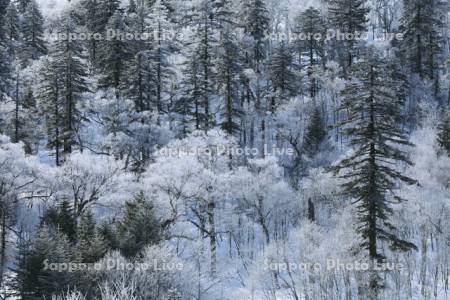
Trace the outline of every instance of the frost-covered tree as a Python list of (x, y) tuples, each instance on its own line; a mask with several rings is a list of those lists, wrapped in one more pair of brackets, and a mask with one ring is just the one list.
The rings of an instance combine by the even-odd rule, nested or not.
[[(361, 247), (367, 254), (371, 262), (380, 261), (385, 258), (380, 251), (380, 242), (387, 242), (392, 249), (404, 251), (414, 249), (415, 245), (405, 240), (396, 233), (391, 216), (393, 212), (392, 203), (398, 203), (403, 200), (395, 191), (398, 181), (413, 184), (414, 180), (402, 174), (399, 169), (404, 164), (412, 164), (403, 148), (411, 145), (406, 136), (396, 122), (401, 111), (402, 103), (395, 95), (395, 79), (386, 77), (387, 64), (374, 48), (369, 48), (363, 60), (354, 65), (356, 70), (354, 74), (358, 79), (348, 83), (342, 94), (344, 99), (341, 109), (348, 111), (347, 119), (343, 121), (344, 134), (350, 138), (350, 145), (355, 147), (355, 151), (338, 165), (335, 170), (340, 173), (340, 177), (345, 180), (342, 186), (344, 193), (353, 198), (356, 206), (356, 229), (361, 235)], [(372, 268), (368, 289), (370, 297), (377, 297), (381, 284), (379, 274)]]
[(12, 144), (9, 138), (0, 134), (0, 226), (0, 282), (3, 282), (3, 275), (7, 261), (7, 254), (10, 234), (15, 232), (14, 227), (17, 222), (18, 212), (21, 195), (33, 192), (35, 188), (34, 184), (37, 177), (36, 163), (32, 158), (27, 158), (21, 144)]

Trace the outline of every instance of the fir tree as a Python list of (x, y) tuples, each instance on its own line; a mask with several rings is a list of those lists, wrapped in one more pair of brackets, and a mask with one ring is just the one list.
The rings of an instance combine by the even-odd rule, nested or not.
[(32, 0), (17, 0), (18, 10), (20, 13), (24, 13), (25, 12), (28, 5), (31, 1)]
[(71, 247), (65, 236), (57, 232), (53, 232), (44, 226), (40, 230), (36, 238), (28, 242), (20, 242), (17, 260), (17, 266), (15, 270), (16, 276), (14, 279), (14, 286), (21, 299), (36, 299), (51, 298), (53, 294), (60, 294), (77, 285), (76, 274), (66, 271), (57, 271), (50, 268), (50, 263), (64, 263), (75, 262), (75, 254), (71, 251)]
[[(181, 136), (186, 136), (190, 132), (193, 127), (197, 130), (200, 129), (200, 125), (204, 117), (200, 109), (200, 103), (199, 98), (200, 92), (199, 88), (200, 84), (200, 79), (198, 69), (198, 65), (195, 57), (190, 57), (188, 61), (183, 66), (183, 80), (181, 84), (182, 96), (178, 98), (176, 102), (174, 103), (173, 112), (178, 115), (179, 130)], [(191, 126), (192, 122), (193, 126)]]
[(122, 253), (127, 257), (132, 258), (139, 254), (142, 249), (146, 246), (156, 243), (160, 240), (160, 225), (155, 216), (153, 204), (147, 200), (142, 192), (139, 192), (132, 201), (126, 202), (125, 207), (124, 215), (118, 226), (117, 231), (119, 243), (119, 247)]
[(167, 113), (167, 104), (164, 98), (164, 94), (167, 94), (171, 80), (170, 80), (174, 75), (173, 67), (170, 62), (170, 55), (177, 50), (176, 43), (174, 40), (168, 40), (167, 34), (173, 30), (173, 26), (170, 22), (168, 9), (161, 0), (156, 0), (149, 13), (148, 18), (151, 20), (149, 24), (149, 31), (156, 35), (148, 55), (148, 59), (150, 64), (150, 69), (154, 72), (151, 77), (152, 81), (151, 83), (155, 88), (155, 93), (154, 106), (158, 114), (158, 116), (164, 113)]
[[(128, 87), (125, 95), (135, 102), (135, 111), (140, 112), (151, 110), (151, 101), (155, 95), (155, 89), (152, 83), (154, 72), (149, 61), (149, 51), (151, 46), (149, 41), (135, 41), (131, 46), (132, 57), (128, 63), (127, 68), (127, 75), (125, 80)], [(136, 6), (136, 12), (130, 15), (127, 20), (131, 31), (140, 34), (145, 34), (151, 31), (149, 27), (149, 21), (148, 17), (149, 13), (147, 6), (143, 1), (139, 1)]]
[(43, 55), (47, 53), (47, 47), (44, 38), (44, 20), (39, 7), (36, 0), (31, 0), (29, 4), (28, 4), (24, 13), (24, 22), (22, 30), (24, 41), (28, 51), (31, 59), (36, 59)]
[[(366, 0), (329, 0), (329, 7), (328, 11), (330, 20), (333, 26), (342, 33), (354, 34), (358, 32), (361, 33), (365, 32), (368, 20), (367, 16), (370, 10), (366, 6)], [(344, 69), (351, 66), (353, 62), (355, 53), (355, 47), (356, 39), (347, 39), (344, 43), (344, 49), (340, 49), (348, 54), (341, 54)]]
[(45, 125), (47, 136), (47, 146), (54, 149), (55, 153), (55, 160), (56, 166), (59, 166), (61, 162), (61, 156), (60, 154), (63, 143), (62, 133), (64, 121), (63, 116), (63, 107), (64, 103), (61, 93), (61, 79), (59, 75), (57, 62), (50, 58), (45, 60), (41, 71), (42, 81), (39, 94), (40, 110), (45, 119)]
[[(316, 8), (310, 7), (296, 18), (296, 33), (308, 34), (309, 38), (304, 41), (298, 41), (299, 48), (303, 48), (300, 52), (300, 57), (305, 50), (309, 59), (308, 75), (310, 79), (310, 85), (309, 89), (311, 98), (315, 97), (318, 89), (314, 74), (313, 73), (314, 67), (321, 59), (322, 65), (325, 65), (325, 45), (326, 25), (325, 21), (321, 15), (320, 11)], [(313, 36), (322, 36), (318, 39)]]
[(306, 154), (310, 157), (312, 157), (318, 153), (321, 147), (327, 136), (326, 126), (321, 113), (320, 109), (316, 107), (314, 111), (309, 124), (306, 130), (304, 141), (304, 147)]
[(196, 82), (195, 91), (197, 98), (195, 103), (196, 127), (205, 130), (209, 129), (215, 124), (211, 124), (212, 118), (210, 103), (214, 92), (215, 76), (215, 70), (213, 67), (213, 54), (218, 42), (215, 34), (218, 31), (220, 23), (215, 14), (215, 10), (214, 1), (209, 1), (201, 0), (196, 11), (191, 17), (196, 30), (195, 40), (193, 50), (188, 59), (191, 62), (187, 65), (196, 69), (189, 71), (195, 75)]
[[(11, 66), (10, 62), (12, 59), (10, 49), (11, 43), (9, 43), (7, 33), (5, 31), (7, 28), (6, 24), (8, 23), (7, 17), (8, 9), (8, 1), (2, 0), (0, 2), (0, 102), (6, 99), (9, 92), (11, 81)], [(2, 122), (0, 119), (0, 126)], [(0, 128), (0, 132), (2, 131)]]
[(224, 101), (222, 105), (224, 107), (222, 115), (223, 119), (220, 125), (229, 135), (233, 135), (240, 129), (239, 122), (243, 112), (239, 100), (239, 96), (238, 92), (239, 88), (239, 76), (242, 70), (239, 49), (237, 46), (236, 41), (232, 34), (228, 30), (222, 35), (221, 48), (221, 57), (218, 63), (218, 82), (221, 88)]
[(118, 9), (112, 16), (108, 22), (106, 29), (118, 34), (118, 36), (103, 41), (101, 47), (101, 56), (102, 54), (101, 65), (102, 77), (99, 83), (102, 88), (114, 88), (117, 99), (119, 96), (119, 91), (121, 90), (124, 80), (127, 64), (130, 58), (130, 51), (128, 43), (120, 35), (126, 32), (126, 26), (124, 22), (122, 14)]
[(442, 119), (438, 127), (438, 133), (437, 142), (440, 149), (444, 151), (450, 156), (450, 114), (446, 111), (443, 115)]
[[(290, 50), (288, 46), (283, 40), (271, 58), (269, 63), (270, 69), (270, 73), (269, 75), (271, 79), (273, 87), (274, 87), (275, 97), (281, 100), (285, 100), (294, 95), (296, 91), (296, 87), (297, 77), (293, 70), (293, 58)], [(271, 108), (272, 112), (275, 112), (276, 106), (281, 103), (275, 103), (274, 99)]]
[(82, 94), (89, 91), (85, 80), (86, 74), (86, 67), (84, 63), (83, 49), (78, 41), (68, 38), (78, 34), (74, 20), (68, 15), (63, 18), (60, 26), (57, 31), (60, 36), (67, 37), (58, 39), (55, 43), (52, 54), (58, 66), (58, 73), (61, 80), (61, 86), (60, 93), (64, 100), (63, 105), (64, 112), (63, 113), (64, 125), (62, 133), (64, 153), (71, 153), (73, 144), (75, 143), (75, 132), (79, 126), (80, 120), (80, 113), (78, 110), (78, 105), (81, 99)]
[(5, 41), (7, 42), (7, 46), (9, 54), (12, 55), (16, 52), (17, 48), (18, 48), (21, 37), (19, 22), (19, 17), (17, 9), (15, 3), (11, 2), (6, 10), (3, 27), (5, 34)]
[(443, 41), (441, 33), (443, 15), (446, 10), (444, 3), (439, 0), (419, 1), (421, 0), (404, 0), (404, 7), (402, 19), (402, 23), (404, 31), (404, 39), (401, 43), (401, 48), (407, 60), (408, 65), (413, 72), (418, 74), (423, 79), (428, 79), (435, 83), (435, 89), (438, 89), (439, 79), (439, 66), (442, 59), (443, 45)]
[(77, 248), (82, 262), (87, 263), (94, 263), (103, 257), (107, 250), (107, 246), (105, 242), (102, 237), (97, 230), (95, 220), (94, 222), (94, 217), (91, 212), (85, 212), (81, 217), (77, 230)]
[(258, 74), (260, 71), (260, 64), (266, 57), (266, 37), (269, 32), (269, 21), (268, 12), (264, 0), (250, 0), (246, 7), (245, 28), (245, 32), (251, 36), (254, 40), (253, 51), (253, 59), (255, 63), (254, 68)]
[[(355, 199), (358, 223), (356, 229), (361, 235), (362, 241), (361, 248), (367, 251), (371, 261), (379, 261), (384, 259), (379, 250), (381, 240), (389, 243), (392, 249), (406, 251), (416, 247), (397, 236), (390, 218), (393, 211), (389, 204), (404, 200), (395, 193), (396, 182), (401, 181), (412, 185), (415, 181), (401, 174), (396, 168), (401, 163), (411, 164), (403, 148), (410, 145), (405, 134), (397, 127), (396, 120), (400, 113), (402, 102), (396, 97), (395, 88), (396, 82), (391, 78), (386, 78), (387, 68), (385, 61), (371, 47), (362, 61), (355, 64), (355, 74), (360, 80), (348, 83), (343, 93), (344, 100), (341, 108), (349, 113), (347, 120), (343, 122), (344, 134), (350, 138), (350, 145), (355, 147), (355, 152), (349, 157), (341, 161), (340, 165), (336, 168), (336, 172), (342, 172), (341, 176), (345, 181), (342, 187), (345, 193)], [(376, 299), (379, 290), (382, 285), (377, 273), (374, 269), (371, 273), (369, 291), (372, 298)]]
[(52, 227), (53, 229), (58, 231), (63, 234), (67, 237), (70, 242), (75, 242), (76, 238), (77, 222), (71, 205), (68, 200), (62, 200), (58, 206), (53, 208), (49, 208), (44, 215), (40, 223), (44, 226)]

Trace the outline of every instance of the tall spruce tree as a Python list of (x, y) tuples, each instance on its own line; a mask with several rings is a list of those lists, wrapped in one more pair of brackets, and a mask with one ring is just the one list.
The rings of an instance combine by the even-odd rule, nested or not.
[[(354, 34), (357, 32), (364, 33), (366, 29), (366, 24), (368, 21), (368, 14), (370, 10), (367, 6), (367, 1), (363, 0), (330, 0), (329, 2), (328, 13), (331, 24), (334, 28), (334, 30), (338, 30), (342, 33), (347, 34)], [(345, 71), (352, 65), (355, 54), (356, 39), (349, 38), (338, 44), (343, 47), (340, 50), (341, 63)]]
[(4, 29), (5, 39), (8, 50), (9, 56), (14, 55), (20, 44), (19, 44), (21, 37), (20, 27), (19, 22), (19, 16), (14, 2), (11, 2), (6, 10), (3, 27)]
[(437, 142), (440, 149), (444, 151), (450, 156), (450, 113), (448, 112), (444, 112), (442, 118), (442, 119), (438, 127), (438, 133)]
[(318, 9), (310, 7), (296, 18), (296, 24), (295, 31), (299, 34), (305, 34), (309, 37), (305, 41), (299, 40), (297, 43), (299, 48), (300, 62), (301, 64), (301, 57), (305, 51), (308, 58), (308, 76), (310, 80), (310, 84), (309, 89), (311, 98), (314, 98), (318, 89), (314, 74), (314, 66), (320, 62), (325, 66), (325, 47), (326, 23)]
[[(1, 0), (0, 3), (0, 102), (4, 100), (8, 96), (11, 82), (11, 67), (10, 62), (12, 59), (10, 51), (10, 45), (8, 37), (6, 30), (7, 28), (6, 24), (8, 23), (8, 4), (9, 2), (5, 0)], [(0, 124), (1, 126), (2, 121), (1, 119)], [(2, 130), (0, 127), (0, 133)]]
[(124, 21), (122, 12), (120, 10), (116, 10), (109, 20), (106, 27), (106, 31), (110, 30), (111, 32), (115, 32), (117, 36), (108, 38), (102, 41), (101, 48), (101, 70), (102, 76), (99, 82), (100, 87), (105, 88), (113, 88), (118, 99), (120, 90), (123, 88), (124, 78), (128, 63), (130, 59), (130, 50), (128, 41), (121, 36), (123, 34), (127, 32), (127, 27)]
[(78, 107), (81, 100), (82, 94), (89, 91), (85, 79), (87, 75), (86, 70), (85, 59), (82, 46), (79, 42), (69, 37), (78, 35), (76, 24), (70, 15), (67, 15), (62, 18), (61, 25), (57, 29), (58, 35), (65, 38), (58, 38), (54, 45), (54, 50), (51, 54), (55, 59), (58, 69), (58, 73), (61, 80), (61, 87), (60, 92), (64, 100), (63, 105), (63, 113), (64, 127), (61, 133), (63, 137), (63, 150), (65, 154), (71, 153), (73, 145), (76, 143), (75, 134), (80, 125), (81, 119)]
[(313, 113), (309, 124), (306, 130), (304, 141), (304, 146), (305, 152), (309, 157), (313, 157), (315, 155), (319, 152), (321, 146), (325, 140), (327, 136), (326, 126), (322, 116), (322, 113), (318, 107), (316, 107)]
[[(151, 110), (151, 101), (154, 97), (155, 91), (151, 77), (154, 73), (151, 67), (149, 60), (150, 41), (145, 40), (143, 41), (138, 40), (133, 42), (130, 48), (132, 55), (127, 67), (126, 86), (127, 84), (126, 96), (135, 102), (135, 108), (136, 112), (141, 112)], [(136, 5), (135, 12), (129, 15), (127, 20), (131, 31), (143, 35), (150, 32), (148, 16), (149, 12), (147, 5), (144, 1), (138, 1)]]
[(213, 62), (214, 54), (214, 49), (216, 48), (218, 41), (216, 37), (217, 30), (221, 23), (216, 19), (214, 1), (208, 1), (202, 0), (199, 3), (195, 12), (190, 16), (192, 24), (195, 29), (195, 42), (192, 44), (193, 50), (189, 58), (190, 61), (196, 60), (196, 62), (187, 65), (191, 67), (195, 67), (195, 72), (196, 76), (199, 81), (195, 88), (198, 99), (196, 99), (196, 120), (200, 129), (207, 130), (211, 128), (213, 119), (210, 104), (213, 95), (216, 76)]
[(403, 0), (404, 7), (402, 19), (402, 24), (404, 31), (404, 39), (401, 43), (401, 48), (411, 70), (416, 73), (423, 79), (427, 79), (433, 82), (435, 86), (436, 95), (439, 89), (439, 68), (441, 64), (443, 51), (442, 22), (444, 15), (447, 10), (444, 1), (436, 0), (423, 1), (417, 0)]
[(266, 58), (267, 46), (267, 42), (266, 38), (269, 32), (269, 14), (264, 0), (252, 0), (247, 3), (245, 10), (245, 22), (244, 20), (245, 31), (248, 35), (252, 37), (254, 42), (253, 47), (253, 55), (254, 69), (258, 74), (261, 70), (260, 71), (261, 62)]
[(29, 58), (36, 59), (43, 55), (47, 53), (47, 48), (46, 43), (44, 39), (44, 20), (38, 4), (35, 0), (31, 0), (27, 6), (23, 16), (24, 18), (24, 22), (22, 27), (22, 31), (24, 40), (28, 53)]
[(270, 69), (269, 74), (272, 84), (274, 88), (274, 96), (271, 105), (271, 110), (273, 113), (276, 109), (277, 105), (282, 103), (276, 103), (276, 99), (281, 100), (286, 100), (297, 92), (296, 85), (298, 80), (293, 68), (293, 57), (289, 45), (283, 40), (275, 50), (269, 62)]
[(59, 166), (61, 162), (61, 153), (63, 142), (63, 137), (62, 133), (64, 124), (63, 113), (64, 102), (63, 101), (61, 90), (62, 81), (58, 71), (59, 67), (55, 60), (53, 58), (49, 58), (44, 61), (41, 71), (41, 84), (38, 97), (39, 101), (40, 112), (43, 116), (45, 121), (45, 127), (47, 135), (47, 146), (52, 149), (54, 149), (55, 155), (55, 162), (56, 166)]
[[(386, 78), (388, 68), (386, 62), (374, 49), (370, 47), (362, 60), (355, 65), (355, 75), (359, 79), (348, 83), (343, 91), (343, 103), (341, 109), (349, 112), (346, 120), (342, 123), (344, 134), (350, 138), (350, 145), (356, 148), (354, 154), (341, 161), (335, 170), (345, 182), (342, 186), (344, 192), (354, 199), (356, 205), (357, 221), (356, 229), (361, 235), (362, 241), (361, 248), (368, 252), (369, 260), (378, 262), (384, 258), (379, 250), (381, 241), (387, 242), (393, 250), (401, 250), (405, 251), (415, 248), (413, 244), (402, 239), (396, 234), (396, 230), (391, 221), (392, 210), (391, 203), (403, 201), (395, 192), (398, 180), (410, 184), (415, 183), (413, 179), (403, 175), (398, 169), (403, 164), (411, 164), (404, 149), (405, 146), (411, 146), (406, 136), (401, 130), (396, 122), (400, 113), (402, 102), (396, 96), (395, 89), (396, 81), (392, 78)], [(381, 280), (376, 271), (372, 270), (370, 278), (368, 299), (376, 299), (380, 288), (382, 287)]]
[(221, 92), (222, 100), (223, 98), (222, 120), (220, 124), (223, 130), (224, 130), (230, 135), (232, 135), (239, 131), (240, 127), (240, 119), (243, 113), (241, 105), (239, 101), (239, 76), (242, 71), (240, 52), (235, 38), (231, 32), (225, 31), (222, 36), (220, 57), (218, 64), (218, 82)]
[(169, 16), (169, 11), (162, 0), (156, 0), (150, 10), (148, 17), (150, 21), (149, 24), (149, 30), (155, 35), (153, 43), (148, 55), (148, 59), (150, 66), (150, 70), (154, 70), (151, 78), (151, 84), (155, 87), (154, 107), (158, 114), (158, 116), (168, 111), (168, 104), (164, 96), (168, 93), (171, 80), (170, 80), (175, 74), (174, 68), (170, 62), (170, 55), (174, 53), (178, 48), (175, 40), (171, 38), (168, 34), (173, 31), (174, 26), (172, 26)]
[(173, 111), (178, 115), (178, 130), (180, 136), (185, 136), (194, 129), (199, 130), (205, 116), (202, 114), (200, 103), (200, 78), (198, 70), (199, 66), (194, 56), (190, 56), (183, 66), (183, 79), (181, 83), (182, 96), (178, 98), (174, 104)]

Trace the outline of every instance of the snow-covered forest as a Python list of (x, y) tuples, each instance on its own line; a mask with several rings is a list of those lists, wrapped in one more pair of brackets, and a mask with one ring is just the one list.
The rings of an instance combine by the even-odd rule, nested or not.
[(0, 299), (105, 300), (219, 300), (450, 299), (450, 5), (448, 0), (15, 0), (0, 0)]

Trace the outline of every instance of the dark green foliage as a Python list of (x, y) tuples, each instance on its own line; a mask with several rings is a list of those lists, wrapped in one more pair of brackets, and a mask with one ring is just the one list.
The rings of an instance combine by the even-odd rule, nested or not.
[(403, 0), (404, 6), (402, 21), (405, 39), (401, 42), (401, 48), (404, 56), (411, 71), (419, 75), (421, 79), (428, 79), (434, 83), (435, 95), (439, 93), (439, 73), (443, 59), (442, 55), (443, 53), (444, 41), (442, 37), (443, 20), (448, 9), (444, 1), (436, 0), (420, 1), (422, 0)]
[(317, 154), (320, 150), (320, 148), (327, 137), (327, 133), (326, 126), (321, 113), (320, 109), (315, 108), (309, 124), (306, 130), (304, 141), (304, 148), (306, 153), (310, 158)]
[[(286, 43), (287, 42), (282, 41), (271, 58), (269, 64), (269, 75), (271, 79), (275, 92), (276, 98), (281, 100), (285, 100), (294, 95), (297, 91), (296, 87), (298, 79), (293, 69), (293, 59), (292, 54)], [(272, 103), (272, 111), (274, 111), (276, 107), (276, 103)]]
[[(355, 75), (359, 79), (348, 83), (343, 92), (344, 100), (341, 109), (348, 112), (347, 120), (342, 123), (344, 134), (350, 138), (350, 145), (355, 148), (355, 152), (347, 158), (341, 161), (340, 165), (335, 169), (345, 181), (342, 186), (345, 193), (354, 199), (357, 214), (356, 218), (357, 222), (356, 229), (361, 235), (362, 240), (361, 249), (366, 250), (371, 260), (379, 260), (384, 258), (379, 251), (379, 241), (387, 242), (394, 250), (408, 251), (416, 246), (396, 236), (396, 230), (390, 219), (393, 212), (390, 204), (404, 200), (395, 194), (395, 189), (399, 180), (409, 184), (415, 183), (415, 181), (403, 175), (398, 169), (403, 164), (411, 164), (404, 149), (405, 146), (411, 146), (406, 136), (396, 123), (402, 106), (402, 101), (396, 97), (395, 87), (396, 83), (393, 78), (387, 77), (387, 64), (374, 49), (369, 48), (362, 61), (355, 64)], [(377, 276), (372, 276), (370, 283), (370, 291), (376, 294), (381, 285)]]
[(255, 63), (255, 69), (258, 74), (260, 70), (260, 62), (266, 58), (266, 38), (269, 33), (269, 14), (265, 4), (264, 0), (250, 0), (246, 5), (245, 27), (246, 33), (250, 35), (254, 39), (253, 50), (253, 59)]
[(152, 203), (147, 200), (142, 192), (139, 192), (132, 201), (127, 202), (125, 205), (123, 218), (117, 223), (117, 236), (119, 243), (119, 248), (124, 256), (131, 258), (136, 257), (144, 248), (146, 246), (157, 243), (161, 239), (160, 232), (160, 225), (154, 214), (154, 209)]
[(61, 87), (62, 83), (58, 71), (58, 66), (55, 60), (50, 58), (44, 61), (41, 71), (42, 84), (41, 85), (38, 97), (40, 99), (39, 104), (41, 114), (44, 116), (45, 122), (45, 127), (47, 135), (47, 146), (50, 148), (55, 149), (55, 162), (58, 167), (61, 161), (60, 153), (63, 143), (62, 136), (63, 124), (64, 126), (63, 111), (64, 104), (61, 94)]
[[(314, 74), (314, 67), (319, 61), (325, 66), (325, 39), (322, 37), (326, 36), (326, 22), (318, 9), (311, 7), (298, 16), (296, 20), (296, 25), (295, 32), (299, 34), (308, 34), (310, 37), (304, 41), (302, 40), (297, 41), (297, 46), (299, 49), (299, 55), (305, 54), (309, 59), (308, 75), (310, 79), (310, 96), (313, 97), (316, 95), (318, 89), (316, 80)], [(315, 35), (319, 35), (323, 38), (318, 39), (314, 38)]]
[(242, 62), (236, 42), (235, 37), (229, 32), (227, 31), (222, 34), (221, 49), (221, 57), (218, 63), (218, 81), (224, 100), (222, 104), (223, 108), (221, 128), (231, 135), (239, 131), (240, 128), (239, 123), (241, 117), (243, 113), (239, 100), (239, 96), (238, 92), (239, 86), (239, 76), (242, 70)]
[(94, 263), (103, 257), (107, 250), (107, 245), (100, 233), (99, 233), (94, 220), (94, 216), (89, 212), (82, 215), (77, 229), (77, 249), (83, 263)]
[(77, 225), (76, 219), (74, 214), (71, 205), (68, 200), (64, 200), (56, 207), (52, 207), (47, 210), (44, 215), (41, 221), (42, 226), (47, 226), (63, 234), (68, 238), (70, 242), (75, 242), (77, 237), (76, 235)]
[[(117, 37), (104, 40), (102, 42), (100, 50), (101, 54), (100, 67), (101, 67), (102, 77), (99, 83), (101, 88), (114, 88), (118, 98), (119, 92), (124, 82), (124, 78), (127, 64), (130, 58), (130, 49), (127, 41), (118, 36)], [(107, 24), (106, 29), (120, 34), (126, 32), (126, 26), (124, 22), (122, 14), (118, 9), (110, 18)]]
[(36, 59), (43, 55), (47, 53), (47, 48), (46, 43), (44, 39), (44, 20), (39, 7), (36, 0), (31, 0), (27, 6), (24, 15), (24, 23), (22, 27), (22, 31), (24, 42), (28, 52), (29, 58)]
[(200, 65), (199, 65), (195, 55), (192, 55), (185, 64), (183, 71), (184, 78), (182, 84), (183, 95), (178, 100), (175, 104), (173, 109), (175, 113), (179, 114), (180, 118), (180, 130), (184, 135), (192, 130), (190, 124), (193, 120), (195, 130), (199, 130), (207, 118), (202, 109), (201, 92), (201, 80)]
[(72, 153), (72, 146), (76, 143), (75, 132), (80, 125), (81, 119), (80, 113), (78, 109), (78, 105), (81, 100), (82, 94), (89, 91), (85, 80), (87, 67), (84, 63), (83, 49), (78, 41), (70, 39), (69, 36), (78, 34), (75, 22), (69, 14), (61, 20), (61, 24), (57, 29), (57, 33), (68, 38), (62, 38), (56, 40), (51, 55), (54, 59), (57, 66), (58, 75), (61, 81), (60, 94), (63, 99), (63, 129), (61, 133), (63, 139), (64, 153)]
[(30, 241), (20, 241), (17, 259), (16, 275), (13, 286), (21, 298), (25, 300), (44, 299), (42, 298), (50, 299), (53, 294), (60, 294), (77, 285), (77, 274), (66, 271), (61, 271), (53, 270), (49, 267), (54, 263), (61, 263), (76, 262), (76, 257), (71, 246), (65, 236), (44, 226), (40, 230), (37, 236)]
[(6, 9), (6, 11), (3, 23), (5, 43), (5, 45), (8, 49), (8, 54), (13, 55), (20, 45), (21, 35), (19, 23), (19, 16), (15, 5), (12, 1)]
[[(330, 22), (333, 26), (334, 30), (339, 30), (343, 33), (350, 33), (352, 34), (357, 32), (362, 33), (366, 31), (366, 24), (368, 21), (368, 14), (370, 10), (367, 6), (367, 1), (363, 0), (329, 0), (329, 10), (328, 8)], [(355, 54), (355, 39), (348, 39), (342, 44), (343, 48), (341, 51), (341, 62), (344, 67), (351, 66), (353, 61), (353, 57)]]
[(446, 111), (443, 115), (442, 119), (438, 127), (438, 136), (437, 138), (438, 146), (450, 156), (450, 114)]

